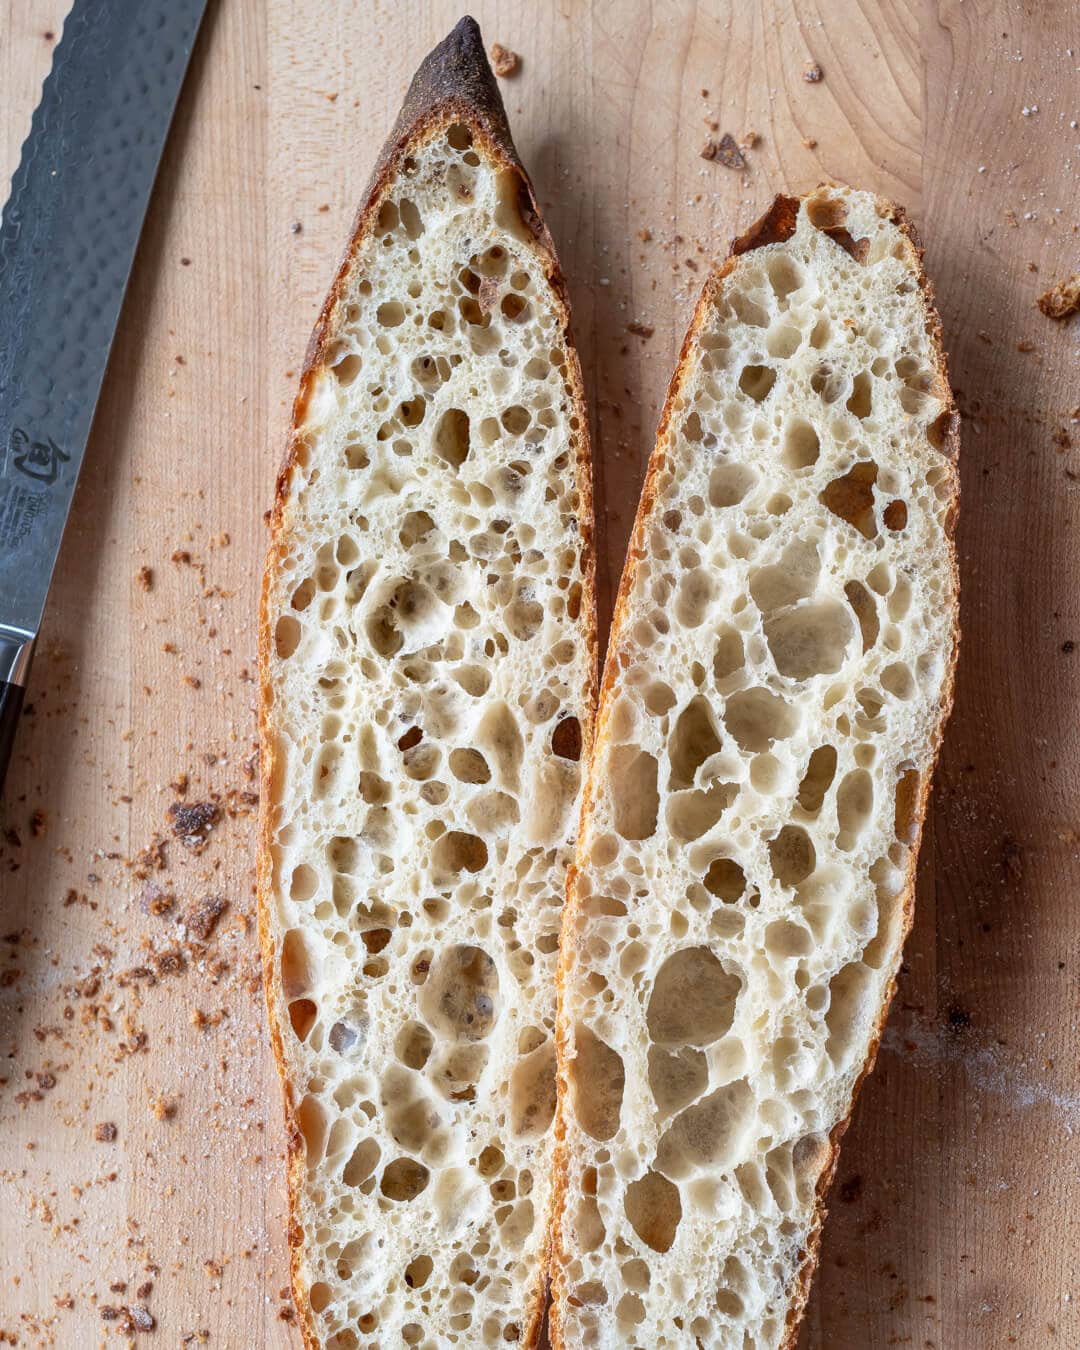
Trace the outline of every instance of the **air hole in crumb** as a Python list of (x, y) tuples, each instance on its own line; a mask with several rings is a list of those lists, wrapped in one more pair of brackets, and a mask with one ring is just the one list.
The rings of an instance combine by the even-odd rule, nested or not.
[(707, 788), (678, 792), (669, 799), (667, 810), (667, 823), (673, 835), (684, 842), (695, 840), (706, 834), (716, 825), (723, 813), (736, 797), (738, 789), (734, 783), (714, 782)]
[(713, 673), (718, 685), (743, 668), (745, 657), (742, 637), (736, 629), (726, 626), (718, 632), (713, 660)]
[(708, 1085), (708, 1063), (703, 1051), (686, 1046), (674, 1050), (651, 1046), (648, 1053), (648, 1078), (656, 1106), (663, 1117), (670, 1116), (698, 1097)]
[(428, 1169), (412, 1158), (402, 1157), (390, 1163), (383, 1172), (380, 1188), (384, 1196), (395, 1201), (411, 1201), (426, 1188), (429, 1178)]
[(872, 385), (869, 373), (864, 370), (855, 375), (853, 382), (852, 392), (846, 403), (846, 408), (861, 420), (869, 416), (872, 409)]
[(894, 820), (894, 827), (897, 840), (906, 845), (914, 844), (918, 826), (918, 813), (920, 798), (920, 775), (916, 769), (910, 768), (902, 772), (897, 781)]
[(859, 461), (846, 474), (830, 482), (820, 494), (819, 499), (833, 513), (853, 526), (867, 539), (876, 538), (877, 531), (874, 515), (874, 485), (877, 479), (878, 467), (873, 461)]
[(411, 1069), (420, 1070), (425, 1066), (433, 1048), (433, 1038), (427, 1027), (417, 1022), (408, 1022), (399, 1031), (395, 1040), (395, 1053), (400, 1061)]
[(799, 787), (797, 800), (800, 807), (811, 814), (816, 814), (820, 809), (826, 793), (831, 785), (835, 775), (838, 760), (836, 749), (830, 745), (823, 745), (814, 750), (810, 757), (807, 768)]
[(659, 803), (657, 784), (658, 765), (655, 757), (633, 745), (618, 746), (611, 754), (609, 773), (612, 789), (615, 830), (625, 839), (638, 840), (649, 838), (655, 833)]
[(725, 1085), (679, 1115), (660, 1140), (657, 1152), (657, 1166), (668, 1175), (677, 1178), (686, 1175), (692, 1167), (707, 1165), (720, 1169), (730, 1165), (740, 1152), (746, 1134), (756, 1119), (756, 1096), (744, 1078)]
[(301, 932), (296, 929), (291, 929), (286, 932), (282, 943), (281, 958), (281, 977), (283, 993), (288, 1000), (308, 993), (314, 988), (314, 969), (311, 957)]
[(319, 1314), (327, 1308), (332, 1300), (332, 1293), (329, 1285), (323, 1282), (317, 1282), (311, 1285), (309, 1292), (309, 1303), (313, 1312)]
[(290, 884), (290, 899), (301, 902), (309, 900), (315, 895), (318, 884), (318, 875), (314, 868), (307, 864), (299, 864), (293, 871)]
[(646, 1245), (658, 1252), (667, 1252), (674, 1242), (678, 1226), (682, 1216), (681, 1198), (678, 1188), (664, 1176), (652, 1171), (626, 1188), (624, 1206), (627, 1217), (638, 1236)]
[(806, 830), (796, 825), (785, 825), (769, 844), (770, 861), (774, 876), (782, 886), (793, 887), (805, 880), (814, 871), (816, 864), (816, 854), (812, 840)]
[(824, 1018), (829, 1035), (825, 1049), (840, 1073), (849, 1066), (863, 1041), (864, 1031), (868, 1028), (876, 1001), (873, 988), (873, 975), (864, 964), (856, 962), (843, 967), (833, 978), (829, 987), (830, 1003)]
[(379, 324), (384, 327), (396, 327), (403, 323), (405, 316), (405, 309), (398, 301), (388, 301), (379, 305), (376, 316)]
[(855, 769), (846, 774), (837, 790), (838, 847), (845, 851), (853, 849), (860, 834), (868, 822), (872, 813), (874, 796), (873, 781), (869, 773), (862, 769)]
[(712, 506), (718, 509), (735, 505), (741, 502), (758, 480), (758, 475), (752, 467), (735, 463), (725, 463), (717, 466), (711, 471), (709, 481), (709, 501)]
[(906, 700), (912, 698), (916, 691), (916, 685), (910, 669), (904, 662), (897, 662), (889, 665), (883, 670), (880, 678), (882, 687), (895, 697), (901, 700)]
[(680, 713), (672, 733), (669, 745), (671, 772), (668, 789), (677, 790), (694, 786), (697, 773), (701, 766), (722, 748), (713, 712), (706, 699), (698, 695)]
[(471, 130), (466, 125), (455, 123), (448, 128), (446, 136), (447, 142), (452, 149), (459, 151), (468, 150), (473, 144), (473, 136)]
[(519, 1061), (512, 1072), (510, 1080), (510, 1131), (517, 1137), (537, 1138), (546, 1132), (554, 1117), (556, 1102), (556, 1063), (554, 1042), (549, 1040)]
[(888, 503), (883, 512), (882, 519), (887, 528), (895, 532), (902, 531), (907, 526), (908, 512), (906, 504), (903, 500), (897, 499)]
[(409, 1288), (421, 1288), (426, 1284), (433, 1270), (433, 1263), (431, 1258), (425, 1254), (415, 1258), (406, 1266), (404, 1274), (405, 1282)]
[(491, 775), (487, 763), (480, 751), (470, 748), (452, 750), (449, 759), (450, 770), (459, 781), (471, 784), (483, 784), (489, 782)]
[(376, 1140), (368, 1138), (360, 1142), (353, 1151), (342, 1172), (342, 1180), (346, 1186), (359, 1187), (373, 1174), (380, 1157), (380, 1149)]
[(436, 429), (433, 444), (434, 451), (441, 459), (455, 469), (459, 469), (468, 456), (470, 447), (470, 420), (467, 413), (457, 408), (449, 408), (442, 414)]
[(806, 680), (816, 675), (837, 673), (844, 662), (849, 644), (854, 634), (854, 626), (848, 609), (836, 601), (825, 600), (805, 603), (775, 615), (765, 622), (765, 635), (779, 674), (798, 680)]
[(457, 875), (463, 871), (474, 873), (481, 871), (486, 865), (488, 860), (488, 848), (482, 839), (470, 833), (458, 831), (449, 831), (439, 838), (432, 852), (433, 863), (438, 871)]
[(724, 722), (729, 732), (744, 751), (756, 753), (768, 750), (775, 740), (789, 738), (798, 725), (798, 713), (780, 696), (762, 687), (755, 687), (730, 695), (726, 702)]
[(284, 615), (279, 618), (275, 630), (275, 644), (277, 655), (282, 659), (288, 659), (293, 655), (299, 645), (302, 633), (301, 623), (290, 615)]
[(742, 987), (741, 978), (728, 972), (714, 954), (706, 947), (688, 947), (675, 952), (664, 961), (657, 973), (648, 1003), (646, 1019), (650, 1037), (655, 1044), (705, 1046), (725, 1035), (732, 1025), (737, 997)]
[(439, 955), (421, 995), (423, 1014), (431, 1025), (448, 1036), (467, 1041), (476, 1041), (486, 1038), (491, 1032), (496, 1021), (499, 986), (498, 972), (494, 962), (487, 952), (478, 946), (460, 944), (451, 946)]
[(434, 528), (434, 520), (426, 511), (411, 511), (404, 516), (399, 533), (399, 541), (404, 549), (412, 549), (418, 543), (429, 535)]
[(576, 717), (565, 717), (557, 724), (552, 735), (551, 744), (552, 752), (561, 758), (576, 762), (581, 759), (582, 739), (580, 723)]
[(299, 1041), (305, 1041), (310, 1030), (317, 1018), (318, 1012), (317, 1006), (311, 999), (298, 999), (289, 1004), (289, 1017), (293, 1030)]
[(703, 880), (706, 890), (715, 897), (727, 903), (737, 902), (746, 891), (746, 877), (743, 869), (735, 860), (725, 857), (718, 857), (711, 862)]
[(605, 1142), (618, 1131), (625, 1081), (623, 1061), (618, 1053), (583, 1023), (577, 1023), (574, 1035), (576, 1053), (569, 1063), (569, 1075), (576, 1115), (583, 1129), (594, 1139)]
[(861, 582), (853, 580), (845, 584), (844, 590), (846, 598), (855, 614), (859, 626), (862, 642), (862, 650), (864, 654), (874, 646), (879, 636), (880, 625), (876, 603), (873, 596)]
[(760, 403), (764, 401), (772, 389), (776, 378), (776, 372), (772, 367), (761, 365), (747, 365), (741, 372), (738, 383), (741, 390), (756, 402)]

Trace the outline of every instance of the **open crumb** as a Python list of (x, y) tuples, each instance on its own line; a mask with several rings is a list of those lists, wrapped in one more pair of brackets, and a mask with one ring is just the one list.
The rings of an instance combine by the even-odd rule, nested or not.
[(1055, 284), (1037, 299), (1037, 304), (1043, 315), (1059, 321), (1065, 321), (1080, 309), (1080, 273), (1075, 273), (1068, 278)]
[(490, 47), (490, 56), (494, 72), (499, 78), (509, 78), (516, 74), (520, 66), (520, 57), (516, 52), (496, 42)]

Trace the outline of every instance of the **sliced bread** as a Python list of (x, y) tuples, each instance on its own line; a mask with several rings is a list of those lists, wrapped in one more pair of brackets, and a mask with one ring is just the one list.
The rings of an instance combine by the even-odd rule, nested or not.
[(552, 1184), (557, 939), (595, 690), (592, 512), (586, 413), (565, 294), (553, 246), (514, 146), (475, 22), (466, 18), (420, 67), (380, 161), (310, 346), (274, 507), (261, 613), (263, 832), (259, 887), (266, 995), (287, 1109), (293, 1284), (308, 1349), (533, 1345), (539, 1332)]
[(858, 1083), (871, 1067), (912, 915), (915, 860), (936, 751), (950, 704), (958, 637), (955, 552), (958, 424), (920, 248), (902, 210), (862, 192), (826, 185), (804, 199), (780, 198), (706, 283), (670, 387), (619, 593), (563, 930), (558, 1052), (560, 1081), (552, 1340), (556, 1347), (755, 1350), (793, 1345), (815, 1257), (824, 1199)]

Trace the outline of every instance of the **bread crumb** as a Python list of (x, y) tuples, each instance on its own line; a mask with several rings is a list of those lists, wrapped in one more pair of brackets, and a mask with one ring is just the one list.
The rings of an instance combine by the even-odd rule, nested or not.
[(823, 81), (823, 72), (819, 64), (813, 61), (807, 61), (804, 65), (802, 79), (808, 83), (818, 83)]
[(653, 237), (651, 230), (647, 227), (643, 227), (637, 231), (637, 238), (642, 242), (650, 242)]
[(702, 158), (711, 161), (717, 161), (728, 168), (738, 170), (746, 169), (746, 161), (731, 133), (725, 133), (718, 142), (712, 139), (707, 140), (700, 153)]
[(220, 810), (214, 802), (178, 803), (171, 804), (167, 812), (173, 834), (188, 848), (196, 852), (201, 851), (205, 844), (211, 831), (220, 819)]
[(109, 1143), (115, 1141), (118, 1133), (116, 1125), (112, 1122), (99, 1122), (94, 1127), (93, 1134), (95, 1141), (100, 1142)]
[(627, 324), (626, 327), (627, 331), (644, 339), (648, 339), (652, 337), (655, 331), (653, 326), (635, 321)]
[(228, 903), (222, 896), (207, 896), (191, 905), (184, 914), (182, 921), (189, 937), (196, 942), (204, 943), (209, 940), (221, 916), (228, 907)]
[(178, 1108), (178, 1103), (173, 1099), (161, 1094), (155, 1094), (150, 1100), (149, 1104), (151, 1112), (157, 1120), (162, 1121), (172, 1119), (176, 1115)]
[(739, 148), (744, 151), (753, 149), (757, 147), (761, 140), (760, 134), (753, 130), (750, 130), (745, 132), (738, 142)]
[(818, 143), (817, 139), (813, 137), (803, 137), (801, 143), (804, 148), (811, 150), (817, 147)]
[(520, 67), (520, 57), (516, 52), (496, 42), (491, 45), (490, 55), (494, 72), (499, 78), (509, 78), (515, 75)]
[(148, 566), (143, 566), (139, 568), (136, 578), (137, 583), (144, 592), (150, 592), (153, 588), (154, 574), (152, 569)]
[(1054, 285), (1038, 298), (1037, 304), (1042, 313), (1048, 317), (1060, 321), (1064, 321), (1080, 310), (1080, 273), (1075, 273), (1068, 278)]

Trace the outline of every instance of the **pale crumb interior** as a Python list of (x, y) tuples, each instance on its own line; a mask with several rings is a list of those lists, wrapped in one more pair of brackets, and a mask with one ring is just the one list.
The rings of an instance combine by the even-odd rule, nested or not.
[(493, 163), (465, 125), (451, 125), (417, 146), (388, 186), (374, 230), (361, 244), (330, 322), (331, 351), (315, 380), (282, 529), (283, 553), (271, 566), (272, 896), (273, 980), (303, 1151), (300, 1267), (321, 1345), (334, 1350), (398, 1346), (501, 1346), (520, 1340), (541, 1289), (542, 1253), (551, 1199), (551, 1143), (555, 1096), (555, 967), (565, 871), (576, 827), (591, 667), (577, 457), (584, 431), (569, 374), (566, 329), (520, 199), (518, 175)]
[(865, 193), (822, 189), (802, 204), (793, 238), (742, 255), (715, 293), (678, 388), (643, 546), (614, 645), (616, 682), (601, 711), (591, 801), (579, 847), (580, 878), (566, 919), (567, 979), (561, 1016), (567, 1039), (566, 1159), (569, 1188), (560, 1237), (566, 1256), (558, 1307), (566, 1346), (764, 1350), (781, 1342), (833, 1128), (845, 1115), (901, 952), (905, 884), (953, 656), (955, 593), (947, 518), (955, 497), (955, 466), (941, 453), (951, 411), (927, 330), (928, 314), (910, 241)]

